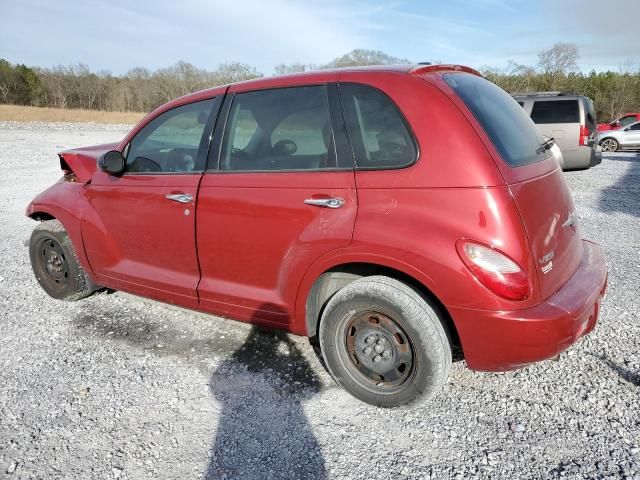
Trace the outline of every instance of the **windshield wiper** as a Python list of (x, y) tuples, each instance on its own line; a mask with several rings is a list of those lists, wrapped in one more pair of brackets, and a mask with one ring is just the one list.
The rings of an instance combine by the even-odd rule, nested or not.
[(552, 148), (555, 143), (555, 139), (553, 138), (549, 138), (549, 139), (543, 142), (536, 150), (536, 154), (538, 154), (543, 153), (543, 152)]

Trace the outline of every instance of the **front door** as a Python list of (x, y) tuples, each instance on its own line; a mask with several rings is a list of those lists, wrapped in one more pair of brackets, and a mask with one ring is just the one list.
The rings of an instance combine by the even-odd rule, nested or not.
[(197, 240), (202, 278), (198, 290), (202, 307), (218, 314), (257, 323), (284, 324), (290, 322), (299, 283), (310, 264), (329, 251), (348, 245), (351, 241), (357, 208), (352, 156), (346, 152), (346, 136), (334, 85), (323, 84), (244, 92), (235, 87), (235, 94), (227, 96), (228, 113), (219, 155), (209, 161), (210, 170), (204, 175), (199, 192), (197, 218)]
[(89, 261), (101, 284), (143, 295), (181, 303), (193, 304), (197, 299), (196, 291), (199, 275), (195, 238), (195, 202), (208, 147), (211, 124), (220, 102), (214, 98), (176, 107), (159, 115), (139, 131), (125, 147), (126, 167), (123, 176), (113, 176), (100, 171), (96, 172), (86, 192), (91, 209), (83, 214), (83, 236)]
[(640, 147), (640, 122), (634, 124), (627, 128), (629, 129), (624, 131), (624, 139), (623, 137), (624, 145), (622, 146), (636, 148)]

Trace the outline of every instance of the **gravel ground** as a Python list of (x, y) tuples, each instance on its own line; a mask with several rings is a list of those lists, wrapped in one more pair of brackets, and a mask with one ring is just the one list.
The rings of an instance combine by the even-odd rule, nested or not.
[(121, 127), (0, 123), (0, 160), (4, 171), (0, 186), (0, 231), (2, 235), (0, 271), (0, 477), (21, 478), (343, 478), (365, 479), (374, 478), (640, 478), (640, 332), (637, 296), (640, 282), (640, 156), (622, 154), (607, 158), (595, 169), (565, 174), (576, 199), (583, 235), (603, 245), (610, 268), (609, 289), (597, 330), (560, 357), (560, 362), (545, 362), (502, 375), (470, 372), (462, 361), (453, 365), (449, 385), (427, 407), (406, 411), (377, 409), (356, 401), (333, 383), (304, 339), (271, 332), (119, 293), (97, 295), (75, 304), (62, 303), (43, 295), (32, 274), (25, 244), (35, 223), (22, 216), (29, 199), (60, 177), (55, 153), (63, 148), (119, 140), (126, 131)]

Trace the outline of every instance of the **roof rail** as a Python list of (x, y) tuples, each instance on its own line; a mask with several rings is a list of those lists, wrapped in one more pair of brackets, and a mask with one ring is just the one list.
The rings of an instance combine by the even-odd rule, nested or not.
[(460, 65), (450, 64), (426, 65), (419, 64), (419, 66), (412, 68), (408, 73), (415, 75), (419, 75), (439, 71), (445, 71), (450, 70), (461, 71), (472, 74), (478, 76), (483, 77), (483, 75), (478, 71), (469, 67), (464, 66)]

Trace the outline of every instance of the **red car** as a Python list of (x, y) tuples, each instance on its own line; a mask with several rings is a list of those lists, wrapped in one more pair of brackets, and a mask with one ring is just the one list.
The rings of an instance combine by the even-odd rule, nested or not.
[(457, 66), (387, 66), (308, 73), (249, 81), (202, 91), (175, 100), (150, 113), (120, 143), (68, 150), (59, 155), (63, 177), (29, 204), (26, 215), (41, 222), (31, 235), (31, 265), (42, 288), (55, 299), (78, 300), (101, 288), (120, 290), (193, 309), (307, 336), (320, 347), (328, 369), (338, 383), (362, 401), (387, 407), (426, 401), (445, 384), (454, 353), (461, 351), (470, 369), (489, 371), (509, 370), (556, 356), (595, 327), (608, 273), (600, 247), (580, 237), (572, 197), (547, 142), (516, 101), (473, 69)]
[(599, 131), (617, 130), (623, 128), (636, 122), (640, 121), (640, 113), (626, 113), (617, 119), (609, 123), (604, 123), (598, 124), (597, 129)]

